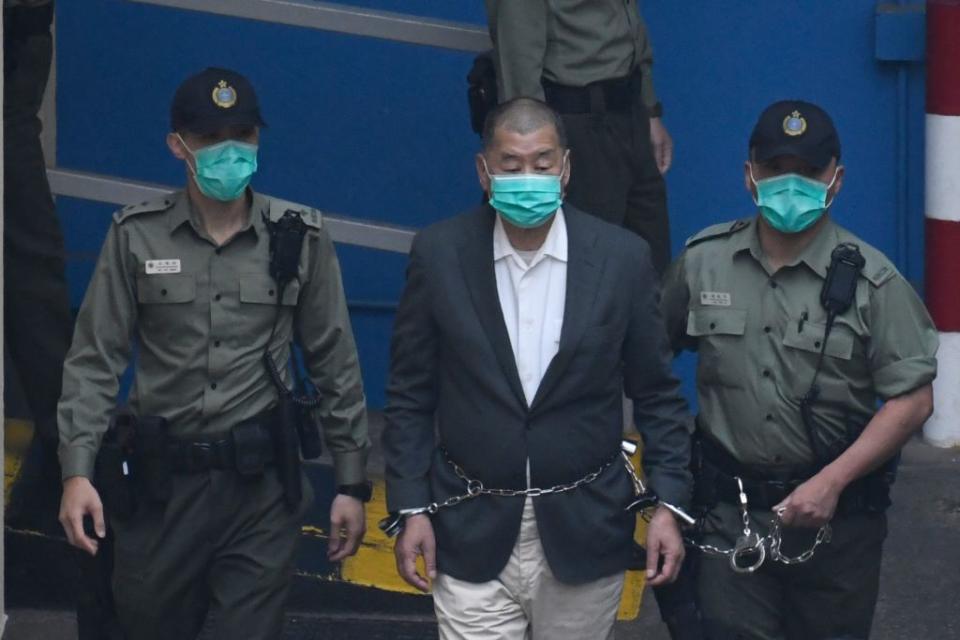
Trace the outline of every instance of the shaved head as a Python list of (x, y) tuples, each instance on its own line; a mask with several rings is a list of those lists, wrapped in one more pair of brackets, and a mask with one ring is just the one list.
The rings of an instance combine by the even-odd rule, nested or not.
[(553, 109), (543, 102), (532, 98), (516, 98), (499, 105), (489, 113), (485, 121), (482, 141), (484, 150), (488, 150), (491, 146), (497, 131), (502, 129), (522, 135), (526, 135), (550, 126), (556, 133), (561, 148), (565, 149), (567, 145), (566, 134), (560, 117)]

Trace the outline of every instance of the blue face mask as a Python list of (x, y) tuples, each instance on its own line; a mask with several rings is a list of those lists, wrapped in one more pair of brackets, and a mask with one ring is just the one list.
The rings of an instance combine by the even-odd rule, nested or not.
[(487, 169), (487, 174), (490, 180), (490, 205), (506, 220), (515, 226), (522, 228), (534, 228), (544, 225), (562, 204), (562, 190), (561, 175), (543, 174), (507, 174), (491, 175)]
[(186, 149), (194, 156), (196, 166), (193, 175), (199, 190), (208, 197), (220, 201), (227, 202), (240, 198), (244, 193), (258, 167), (257, 162), (258, 146), (233, 140), (229, 140), (200, 149), (194, 153), (181, 138), (180, 139)]
[(836, 180), (837, 173), (829, 185), (825, 185), (821, 182), (792, 173), (782, 175), (757, 181), (753, 176), (751, 165), (751, 179), (757, 190), (756, 204), (760, 207), (762, 217), (775, 229), (786, 234), (798, 233), (810, 227), (821, 218), (829, 206), (826, 200), (829, 190)]

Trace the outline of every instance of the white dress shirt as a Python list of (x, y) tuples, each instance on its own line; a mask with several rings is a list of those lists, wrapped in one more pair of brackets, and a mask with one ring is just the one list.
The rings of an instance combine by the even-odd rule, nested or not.
[(494, 264), (499, 301), (513, 351), (523, 390), (528, 406), (532, 403), (542, 379), (551, 361), (557, 352), (562, 328), (566, 291), (568, 244), (567, 230), (562, 209), (558, 209), (544, 243), (530, 258), (530, 252), (518, 252), (511, 244), (498, 214), (493, 237)]

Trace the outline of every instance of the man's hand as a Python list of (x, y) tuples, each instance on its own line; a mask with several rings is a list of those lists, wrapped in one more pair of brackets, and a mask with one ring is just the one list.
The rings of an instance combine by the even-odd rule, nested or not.
[(92, 516), (95, 532), (98, 538), (104, 538), (106, 534), (106, 529), (102, 502), (97, 491), (86, 477), (74, 476), (64, 481), (59, 516), (59, 520), (64, 529), (69, 544), (82, 550), (93, 556), (97, 553), (99, 544), (97, 539), (89, 537), (84, 533), (83, 520), (85, 516)]
[(672, 164), (673, 156), (673, 141), (661, 118), (660, 117), (650, 118), (650, 134), (652, 147), (654, 156), (658, 169), (661, 174), (666, 174)]
[(332, 562), (338, 562), (356, 553), (362, 541), (366, 530), (365, 511), (363, 502), (351, 496), (337, 495), (332, 502), (330, 520), (331, 524), (328, 545), (328, 559)]
[[(685, 551), (681, 534), (675, 519), (670, 511), (661, 506), (657, 508), (648, 526), (646, 544), (647, 565), (646, 570), (647, 583), (652, 586), (658, 586), (672, 582), (676, 579), (685, 555)], [(662, 557), (662, 568), (660, 566)]]
[(815, 528), (821, 527), (829, 522), (834, 515), (842, 488), (820, 473), (799, 486), (785, 499), (773, 508), (773, 512), (781, 512), (780, 518), (784, 525), (789, 526)]
[[(424, 592), (428, 592), (430, 588), (430, 581), (436, 578), (436, 544), (432, 525), (428, 516), (423, 514), (407, 516), (403, 529), (398, 538), (395, 547), (395, 554), (398, 572), (403, 579), (416, 588)], [(426, 576), (421, 576), (417, 571), (417, 557), (423, 555), (426, 569)]]

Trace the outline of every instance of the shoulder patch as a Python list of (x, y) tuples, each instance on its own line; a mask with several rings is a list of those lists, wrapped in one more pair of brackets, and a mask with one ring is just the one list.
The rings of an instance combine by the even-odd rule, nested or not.
[(750, 226), (751, 219), (742, 219), (731, 222), (726, 222), (713, 225), (704, 229), (686, 240), (685, 246), (690, 247), (705, 241), (729, 236), (742, 230)]
[(318, 230), (323, 228), (323, 218), (322, 214), (319, 210), (297, 203), (270, 197), (270, 209), (269, 216), (271, 221), (277, 221), (289, 210), (293, 210), (299, 212), (304, 222), (307, 226)]
[(119, 224), (136, 215), (144, 213), (165, 211), (173, 207), (176, 202), (176, 194), (170, 194), (159, 197), (139, 203), (129, 205), (115, 212), (113, 216), (115, 222)]

